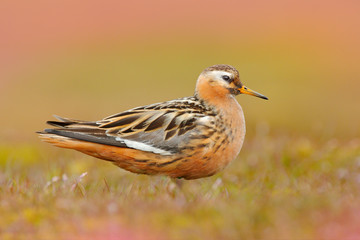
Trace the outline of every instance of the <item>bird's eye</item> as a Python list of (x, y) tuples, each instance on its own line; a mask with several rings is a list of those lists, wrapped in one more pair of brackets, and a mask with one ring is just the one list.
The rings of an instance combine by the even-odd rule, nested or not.
[(232, 81), (231, 80), (231, 79), (228, 75), (224, 75), (223, 74), (222, 79), (228, 82)]

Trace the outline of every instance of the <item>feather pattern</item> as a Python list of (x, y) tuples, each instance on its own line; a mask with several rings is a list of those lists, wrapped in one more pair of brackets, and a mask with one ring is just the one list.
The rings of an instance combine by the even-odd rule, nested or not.
[[(59, 135), (87, 141), (116, 146), (132, 148), (143, 151), (148, 151), (164, 155), (176, 154), (184, 150), (183, 146), (193, 139), (198, 138), (199, 132), (203, 132), (205, 127), (211, 129), (211, 121), (208, 116), (211, 115), (215, 119), (216, 114), (215, 110), (200, 103), (199, 99), (195, 97), (187, 97), (180, 99), (139, 107), (108, 117), (96, 122), (89, 122), (63, 118), (58, 117), (59, 121), (48, 121), (49, 124), (60, 128), (58, 129), (46, 129), (45, 132), (50, 133), (55, 133)], [(201, 119), (207, 119), (209, 126), (207, 127), (202, 123)]]

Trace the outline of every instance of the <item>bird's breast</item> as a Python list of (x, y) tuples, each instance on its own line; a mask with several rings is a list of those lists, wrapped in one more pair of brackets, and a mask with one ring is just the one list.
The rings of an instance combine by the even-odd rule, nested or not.
[[(237, 157), (242, 147), (245, 135), (245, 122), (243, 112), (239, 104), (236, 102), (230, 102), (225, 109), (219, 109), (215, 117), (209, 123), (211, 124), (205, 124), (198, 128), (198, 131), (192, 136), (192, 140), (188, 143), (187, 143), (183, 153), (187, 158), (192, 160), (183, 162), (177, 169), (186, 169), (187, 174), (192, 173), (185, 178), (194, 178), (210, 176), (222, 170), (232, 161)], [(202, 120), (206, 122), (207, 118)]]
[(241, 107), (234, 98), (234, 101), (230, 101), (228, 107), (223, 111), (222, 116), (222, 125), (221, 129), (219, 133), (221, 141), (218, 141), (215, 143), (219, 149), (214, 154), (215, 162), (214, 164), (218, 166), (219, 170), (225, 167), (232, 161), (237, 157), (242, 147), (244, 140), (246, 131), (244, 114)]

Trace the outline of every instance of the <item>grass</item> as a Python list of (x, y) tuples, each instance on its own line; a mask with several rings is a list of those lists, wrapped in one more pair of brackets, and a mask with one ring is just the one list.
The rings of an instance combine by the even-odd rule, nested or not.
[(181, 190), (169, 179), (161, 176), (153, 177), (132, 174), (119, 169), (112, 165), (72, 151), (54, 148), (43, 145), (0, 146), (0, 239), (90, 239), (193, 239), (345, 239), (352, 234), (360, 234), (359, 230), (352, 225), (360, 224), (360, 219), (354, 213), (359, 213), (360, 175), (360, 139), (342, 140), (337, 139), (323, 140), (301, 136), (281, 135), (269, 135), (264, 132), (258, 132), (255, 136), (248, 138), (239, 157), (224, 171), (212, 177), (193, 181), (186, 181)]
[[(356, 104), (358, 96), (357, 66), (339, 61), (342, 57), (335, 54), (328, 47), (310, 42), (308, 46), (298, 39), (290, 42), (287, 38), (280, 41), (264, 39), (262, 45), (258, 42), (247, 44), (238, 41), (220, 48), (217, 43), (167, 44), (161, 42), (140, 48), (138, 44), (77, 51), (59, 56), (51, 56), (45, 61), (18, 76), (0, 95), (0, 112), (9, 113), (1, 117), (0, 132), (0, 239), (248, 239), (290, 239), (351, 239), (359, 235), (360, 215), (360, 152), (359, 125), (360, 113)], [(123, 171), (108, 163), (69, 150), (59, 149), (40, 143), (33, 132), (44, 128), (44, 121), (54, 114), (77, 119), (95, 120), (134, 107), (192, 94), (196, 77), (203, 68), (216, 63), (229, 63), (240, 68), (242, 78), (247, 86), (268, 96), (270, 102), (243, 96), (237, 98), (245, 111), (248, 133), (244, 147), (238, 158), (224, 171), (210, 178), (186, 182), (181, 190), (168, 178), (137, 175)], [(339, 91), (338, 78), (344, 81)]]

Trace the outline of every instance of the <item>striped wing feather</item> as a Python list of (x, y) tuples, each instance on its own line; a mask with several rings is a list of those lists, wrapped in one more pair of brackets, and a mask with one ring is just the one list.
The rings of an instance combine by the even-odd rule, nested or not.
[(123, 147), (130, 147), (145, 151), (149, 150), (154, 152), (154, 149), (164, 150), (168, 153), (177, 153), (179, 142), (185, 141), (186, 135), (197, 126), (196, 121), (201, 118), (209, 115), (206, 109), (193, 98), (185, 98), (167, 102), (154, 104), (136, 108), (108, 117), (96, 122), (88, 122), (62, 118), (58, 118), (61, 122), (51, 121), (47, 123), (61, 128), (59, 129), (47, 129), (46, 132), (99, 143)]
[(107, 134), (115, 136), (116, 135), (122, 137), (134, 135), (140, 133), (146, 133), (156, 131), (163, 128), (164, 140), (167, 140), (177, 134), (182, 135), (195, 127), (195, 122), (197, 118), (203, 117), (207, 110), (193, 97), (189, 98), (184, 98), (167, 102), (154, 104), (142, 107), (135, 108), (106, 118), (97, 122), (100, 128), (106, 129)]
[(175, 111), (167, 109), (155, 110), (148, 110), (144, 109), (143, 111), (137, 111), (132, 114), (128, 114), (104, 120), (97, 122), (100, 124), (99, 128), (106, 129), (106, 133), (109, 135), (121, 137), (128, 137), (140, 133), (144, 134), (156, 131), (162, 129), (164, 134), (163, 139), (167, 140), (176, 135), (182, 135), (194, 128), (196, 119), (202, 115), (196, 114), (186, 111), (188, 110), (179, 111)]

